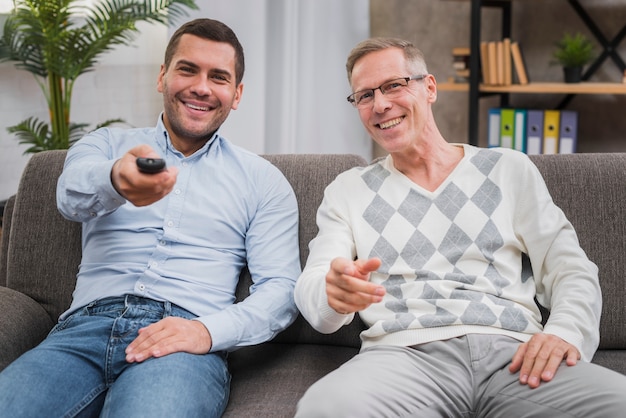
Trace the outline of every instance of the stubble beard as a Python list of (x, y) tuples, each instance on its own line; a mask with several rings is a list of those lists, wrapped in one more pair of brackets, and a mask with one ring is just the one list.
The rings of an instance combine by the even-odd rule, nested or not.
[(215, 117), (208, 121), (196, 129), (191, 129), (186, 126), (185, 119), (182, 115), (185, 106), (183, 101), (176, 95), (166, 107), (166, 113), (169, 124), (169, 128), (179, 141), (182, 141), (188, 144), (203, 144), (208, 141), (221, 125), (226, 118), (220, 118), (219, 112), (221, 108), (221, 105), (212, 110)]

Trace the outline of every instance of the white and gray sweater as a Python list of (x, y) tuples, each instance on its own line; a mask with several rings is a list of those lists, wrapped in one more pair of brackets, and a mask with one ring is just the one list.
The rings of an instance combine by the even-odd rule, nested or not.
[[(327, 188), (317, 216), (319, 234), (310, 244), (310, 254), (305, 268), (297, 283), (295, 293), (296, 302), (305, 318), (320, 332), (329, 333), (352, 321), (353, 315), (340, 315), (328, 306), (325, 290), (325, 277), (332, 259), (339, 257), (367, 259), (378, 256), (382, 261), (381, 269), (371, 274), (370, 281), (384, 285), (387, 292), (382, 302), (370, 306), (359, 314), (369, 328), (361, 334), (363, 348), (379, 344), (407, 346), (474, 333), (509, 335), (524, 342), (541, 330), (559, 336), (578, 348), (584, 361), (590, 361), (598, 345), (601, 296), (596, 267), (580, 247), (575, 232), (563, 213), (553, 202), (540, 173), (525, 154), (505, 149), (483, 149), (464, 145), (465, 157), (434, 193), (423, 189), (396, 170), (390, 157), (364, 168), (355, 168), (341, 174)], [(544, 330), (535, 299), (552, 311)]]

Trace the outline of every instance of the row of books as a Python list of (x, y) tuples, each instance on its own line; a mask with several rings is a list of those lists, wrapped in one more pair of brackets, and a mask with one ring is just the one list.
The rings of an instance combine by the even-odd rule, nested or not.
[(469, 78), (469, 69), (470, 47), (456, 47), (452, 49), (452, 53), (453, 61), (452, 65), (455, 75), (454, 82), (468, 82)]
[(510, 148), (529, 154), (562, 154), (575, 153), (577, 144), (578, 112), (567, 110), (545, 110), (502, 108), (490, 108), (488, 114), (488, 146)]
[(511, 41), (508, 37), (500, 41), (484, 41), (480, 43), (480, 56), (482, 75), (482, 80), (484, 85), (505, 86), (510, 85), (514, 83), (514, 73), (517, 77), (517, 82), (521, 85), (529, 84), (529, 80), (525, 64), (519, 43)]

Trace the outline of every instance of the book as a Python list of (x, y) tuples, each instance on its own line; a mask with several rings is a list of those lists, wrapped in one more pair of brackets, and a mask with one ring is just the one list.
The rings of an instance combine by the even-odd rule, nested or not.
[(482, 80), (484, 84), (489, 84), (490, 77), (489, 73), (488, 50), (488, 46), (486, 41), (480, 43), (480, 56), (482, 76)]
[(529, 155), (536, 154), (576, 153), (578, 113), (574, 111), (562, 110), (541, 110), (514, 108), (488, 108), (487, 144), (488, 148), (497, 147), (512, 149)]
[(506, 148), (513, 149), (514, 121), (515, 123), (515, 109), (503, 108), (500, 111), (500, 120), (501, 124), (500, 135), (500, 147)]
[(543, 147), (543, 131), (544, 133), (543, 124), (544, 112), (541, 110), (527, 110), (526, 121), (527, 119), (526, 132), (526, 153), (530, 155), (535, 154), (541, 154)]
[(452, 67), (455, 73), (454, 82), (467, 82), (470, 74), (469, 67), (470, 48), (466, 47), (456, 47), (452, 49), (452, 56), (453, 58)]
[(505, 83), (504, 55), (504, 45), (503, 41), (496, 41), (496, 60), (497, 76), (496, 85), (504, 85)]
[(511, 42), (511, 53), (514, 66), (517, 77), (520, 85), (525, 85), (529, 83), (528, 74), (527, 76), (526, 68), (521, 51), (520, 47), (518, 42)]
[(512, 63), (511, 46), (511, 42), (510, 38), (505, 38), (503, 41), (503, 48), (504, 70), (504, 85), (512, 85)]
[(527, 111), (524, 109), (515, 109), (514, 122), (513, 147), (516, 150), (525, 153), (527, 152), (526, 145)]
[(457, 58), (461, 60), (466, 61), (469, 59), (470, 53), (470, 48), (468, 47), (454, 47), (452, 50), (452, 54), (455, 59), (457, 59)]
[(543, 154), (556, 154), (558, 151), (559, 137), (560, 133), (559, 129), (560, 115), (560, 110), (544, 110), (544, 127), (543, 150)]
[(488, 70), (489, 78), (489, 82), (486, 84), (493, 85), (498, 85), (497, 56), (497, 46), (495, 41), (491, 41), (486, 45), (488, 46), (487, 51), (487, 56), (489, 71)]
[(560, 117), (560, 129), (558, 150), (560, 154), (570, 154), (576, 152), (577, 136), (577, 112), (562, 109)]
[(496, 147), (500, 146), (500, 132), (501, 128), (500, 117), (500, 108), (490, 108), (488, 112), (488, 147)]

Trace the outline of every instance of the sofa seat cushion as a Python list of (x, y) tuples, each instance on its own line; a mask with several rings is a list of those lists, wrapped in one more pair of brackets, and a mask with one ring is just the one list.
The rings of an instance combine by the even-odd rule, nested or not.
[(232, 375), (231, 396), (224, 417), (242, 417), (267, 418), (294, 417), (296, 403), (309, 386), (331, 371), (337, 368), (358, 353), (358, 349), (351, 347), (334, 346), (311, 344), (289, 344), (268, 343), (241, 349), (230, 354), (229, 364)]
[(592, 363), (598, 364), (604, 367), (606, 367), (622, 374), (626, 374), (626, 350), (622, 349), (618, 349), (612, 350), (613, 349), (603, 350), (601, 349), (596, 352), (592, 360)]
[(0, 370), (4, 369), (7, 365), (26, 351), (32, 348), (44, 339), (54, 325), (45, 309), (35, 300), (15, 290), (5, 287), (0, 287), (0, 321)]

